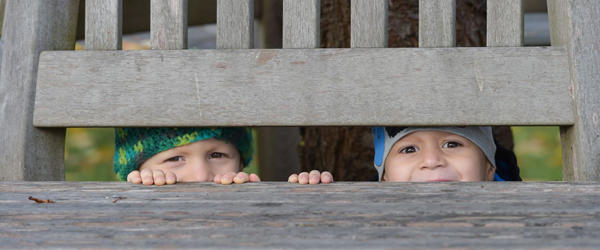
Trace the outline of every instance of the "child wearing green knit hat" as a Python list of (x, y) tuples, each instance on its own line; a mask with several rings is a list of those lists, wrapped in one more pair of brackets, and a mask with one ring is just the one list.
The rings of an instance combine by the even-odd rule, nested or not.
[(115, 128), (115, 135), (116, 151), (114, 157), (114, 171), (119, 179), (134, 183), (142, 183), (146, 185), (156, 185), (173, 184), (177, 182), (208, 181), (224, 184), (251, 182), (257, 182), (261, 180), (254, 174), (249, 175), (240, 171), (247, 166), (252, 159), (253, 150), (251, 129), (247, 127), (195, 128), (183, 128)]

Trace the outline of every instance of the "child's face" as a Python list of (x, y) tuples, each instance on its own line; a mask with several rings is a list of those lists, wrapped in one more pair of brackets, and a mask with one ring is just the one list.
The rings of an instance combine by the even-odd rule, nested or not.
[(243, 167), (240, 154), (236, 147), (231, 143), (226, 143), (225, 141), (214, 139), (207, 139), (180, 146), (158, 153), (150, 158), (140, 166), (139, 171), (146, 169), (157, 170), (159, 169), (166, 173), (173, 172), (176, 176), (178, 182), (198, 182), (213, 181), (215, 175), (233, 172), (238, 173)]
[(494, 168), (489, 162), (480, 148), (468, 139), (455, 134), (446, 132), (432, 130), (430, 131), (419, 131), (408, 134), (397, 142), (395, 144), (390, 151), (385, 163), (385, 170), (382, 181), (410, 181), (417, 182), (440, 181), (492, 181), (494, 176)]

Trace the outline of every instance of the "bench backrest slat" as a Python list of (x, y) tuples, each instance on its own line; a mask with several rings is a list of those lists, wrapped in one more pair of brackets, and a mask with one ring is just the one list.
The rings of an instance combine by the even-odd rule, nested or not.
[(388, 43), (388, 0), (351, 0), (351, 48), (370, 48), (387, 47)]
[(40, 59), (36, 115), (33, 122), (37, 126), (172, 126), (226, 126), (253, 125), (260, 126), (377, 125), (540, 125), (573, 124), (572, 101), (566, 85), (569, 76), (566, 50), (559, 48), (458, 48), (432, 49), (403, 48), (358, 49), (213, 50), (138, 51), (106, 52), (44, 52)]
[(419, 0), (419, 47), (423, 48), (434, 47), (456, 47), (456, 30), (455, 25), (456, 21), (455, 0), (439, 0), (435, 1), (425, 0)]
[(177, 0), (173, 1), (157, 0), (151, 0), (151, 28), (150, 32), (151, 36), (151, 49), (170, 50), (176, 50), (187, 49), (188, 29), (187, 30), (188, 18), (188, 0)]
[(254, 48), (254, 20), (254, 0), (219, 0), (217, 3), (217, 49), (250, 49)]
[(318, 48), (320, 45), (320, 0), (305, 0), (301, 1), (295, 0), (283, 0), (283, 29), (282, 48)]
[(487, 0), (487, 47), (517, 47), (524, 46), (524, 17), (523, 0)]
[(563, 165), (563, 179), (578, 181), (600, 181), (600, 59), (600, 47), (598, 43), (600, 36), (600, 1), (578, 1), (548, 0), (552, 46), (565, 46), (568, 50), (570, 61), (570, 89), (574, 103), (575, 122), (573, 126), (564, 126), (560, 128), (561, 134)]
[(5, 16), (2, 33), (3, 46), (2, 63), (0, 78), (0, 181), (31, 181), (64, 180), (65, 176), (64, 167), (64, 150), (65, 128), (42, 129), (34, 127), (32, 123), (34, 110), (34, 98), (35, 94), (39, 53), (44, 50), (70, 50), (74, 49), (77, 20), (78, 0), (61, 1), (15, 1), (6, 1)]
[(86, 50), (120, 50), (122, 47), (122, 0), (86, 0), (85, 5), (86, 11), (85, 44)]

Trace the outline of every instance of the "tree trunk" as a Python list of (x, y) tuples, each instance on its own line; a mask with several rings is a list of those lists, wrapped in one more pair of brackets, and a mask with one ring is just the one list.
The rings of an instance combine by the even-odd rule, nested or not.
[[(304, 127), (300, 129), (302, 141), (298, 148), (302, 171), (309, 171), (313, 169), (332, 172), (335, 180), (342, 181), (365, 181), (376, 175), (376, 171), (373, 165), (373, 148), (370, 127)], [(321, 0), (321, 48), (350, 48), (350, 0)], [(389, 47), (418, 47), (418, 0), (389, 0)], [(456, 4), (457, 28), (457, 46), (468, 47), (486, 46), (486, 0), (457, 0)], [(493, 128), (496, 139), (506, 147), (512, 150), (512, 134), (510, 127)]]

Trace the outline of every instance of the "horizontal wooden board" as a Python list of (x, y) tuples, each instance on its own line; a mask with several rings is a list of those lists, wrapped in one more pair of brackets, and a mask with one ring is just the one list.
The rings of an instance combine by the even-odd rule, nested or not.
[[(572, 183), (483, 182), (477, 183), (403, 183), (339, 182), (323, 185), (303, 185), (280, 182), (258, 183), (224, 186), (211, 183), (180, 183), (172, 186), (150, 187), (123, 182), (0, 182), (0, 241), (5, 249), (36, 248), (70, 249), (81, 248), (191, 248), (216, 249), (233, 248), (256, 249), (541, 249), (596, 249), (600, 244), (600, 183)], [(28, 199), (29, 195), (42, 200), (50, 199), (56, 203), (36, 203)]]
[(570, 95), (567, 51), (563, 48), (529, 48), (403, 48), (226, 50), (118, 51), (81, 51), (43, 52), (40, 57), (34, 119), (34, 125), (43, 127), (112, 126), (311, 126), (348, 125), (352, 126), (385, 125), (553, 125), (574, 124), (572, 99)]

